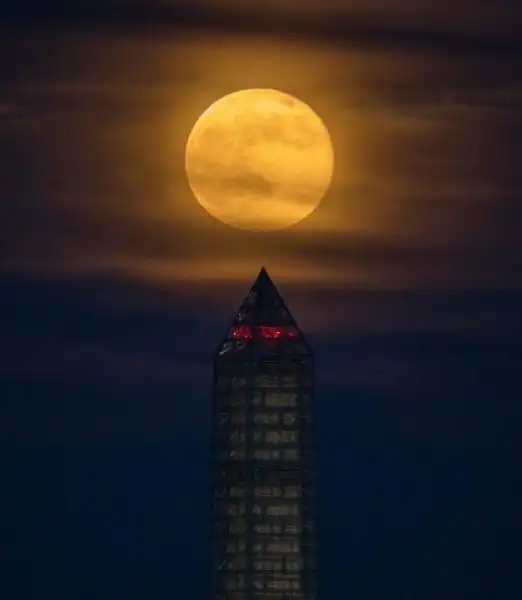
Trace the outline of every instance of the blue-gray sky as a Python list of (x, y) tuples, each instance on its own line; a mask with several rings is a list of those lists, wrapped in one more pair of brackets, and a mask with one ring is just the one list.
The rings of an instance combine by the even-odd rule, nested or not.
[[(0, 52), (0, 434), (4, 446), (3, 562), (8, 568), (1, 597), (40, 597), (204, 597), (203, 585), (211, 354), (262, 263), (267, 267), (317, 354), (324, 598), (517, 598), (516, 531), (521, 529), (516, 492), (521, 349), (522, 155), (522, 60), (520, 4), (513, 2), (333, 2), (241, 3), (223, 2), (141, 2), (14, 3), (3, 7)], [(184, 143), (197, 116), (217, 97), (244, 87), (275, 87), (299, 97), (317, 110), (331, 132), (337, 161), (333, 185), (316, 213), (293, 229), (267, 234), (237, 231), (212, 219), (192, 198), (183, 170)]]

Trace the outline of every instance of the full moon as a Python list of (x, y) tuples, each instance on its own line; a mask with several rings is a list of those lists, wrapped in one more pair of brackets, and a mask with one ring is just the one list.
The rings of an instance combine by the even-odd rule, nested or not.
[(275, 230), (291, 226), (306, 218), (316, 209), (330, 185), (333, 172), (334, 154), (329, 132), (320, 117), (305, 103), (290, 95), (274, 89), (246, 89), (229, 94), (216, 101), (204, 111), (194, 125), (186, 144), (185, 165), (189, 184), (198, 202), (214, 217), (236, 228), (251, 230)]

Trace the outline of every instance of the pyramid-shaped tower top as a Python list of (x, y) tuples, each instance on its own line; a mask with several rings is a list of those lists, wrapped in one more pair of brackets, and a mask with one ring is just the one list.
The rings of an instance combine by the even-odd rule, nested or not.
[(283, 300), (276, 287), (265, 268), (262, 267), (256, 280), (252, 286), (248, 295), (243, 302), (239, 311), (243, 316), (243, 321), (247, 321), (252, 325), (278, 325), (293, 324), (293, 320), (285, 305)]
[(252, 286), (247, 296), (240, 307), (235, 320), (244, 325), (259, 326), (296, 326), (280, 294), (265, 268), (262, 267), (256, 280)]
[(261, 354), (288, 352), (304, 354), (309, 354), (310, 350), (303, 336), (266, 269), (262, 267), (247, 296), (242, 303), (239, 308), (225, 338), (220, 345), (219, 354), (232, 352), (236, 353), (240, 350), (251, 350)]

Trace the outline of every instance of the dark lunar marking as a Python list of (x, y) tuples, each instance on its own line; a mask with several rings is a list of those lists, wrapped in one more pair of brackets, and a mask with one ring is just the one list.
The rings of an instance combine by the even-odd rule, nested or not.
[[(252, 173), (246, 173), (244, 174), (225, 177), (221, 176), (203, 175), (199, 175), (193, 178), (196, 189), (200, 185), (206, 185), (211, 184), (215, 187), (221, 188), (232, 194), (240, 192), (249, 191), (258, 194), (269, 196), (273, 196), (275, 191), (275, 185), (271, 182), (261, 175)], [(215, 204), (210, 200), (206, 199), (211, 204)]]

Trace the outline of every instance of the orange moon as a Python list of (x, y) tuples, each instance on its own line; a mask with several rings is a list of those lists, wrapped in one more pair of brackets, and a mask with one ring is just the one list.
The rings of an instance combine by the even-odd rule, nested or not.
[(305, 103), (290, 95), (274, 89), (246, 89), (229, 94), (216, 101), (203, 112), (193, 127), (186, 144), (185, 165), (188, 181), (193, 193), (201, 206), (217, 219), (236, 228), (260, 231), (282, 229), (302, 221), (316, 209), (330, 185), (333, 173), (334, 155), (331, 139), (327, 129), (320, 117)]

